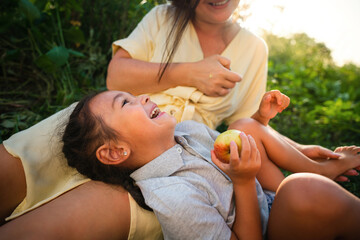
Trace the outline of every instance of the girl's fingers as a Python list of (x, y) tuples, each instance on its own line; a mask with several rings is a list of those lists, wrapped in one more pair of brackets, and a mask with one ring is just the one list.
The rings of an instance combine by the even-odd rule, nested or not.
[(271, 94), (274, 99), (279, 106), (283, 105), (282, 104), (282, 95), (280, 91), (276, 90), (274, 90), (270, 91)]
[(288, 106), (290, 102), (290, 98), (284, 94), (282, 93), (278, 90), (273, 90), (266, 93), (268, 94), (273, 98), (276, 103), (284, 109)]
[(242, 145), (241, 156), (240, 155), (241, 161), (247, 161), (250, 157), (251, 152), (249, 140), (247, 136), (246, 136), (244, 132), (241, 132), (240, 135)]
[(272, 98), (271, 94), (266, 94), (264, 98), (264, 101), (267, 102), (271, 102)]
[(282, 95), (283, 101), (282, 99), (283, 104), (282, 105), (283, 109), (287, 108), (288, 107), (290, 102), (290, 98), (287, 96), (283, 94)]
[(260, 159), (260, 152), (259, 152), (257, 147), (256, 142), (252, 136), (251, 135), (247, 136), (249, 137), (249, 141), (251, 145), (251, 155), (252, 153), (251, 159), (257, 164)]
[(218, 159), (215, 154), (213, 149), (212, 151), (211, 149), (211, 158), (213, 163), (223, 171), (224, 171), (225, 167), (225, 164), (219, 160)]
[(255, 141), (251, 135), (248, 135), (248, 137), (251, 149), (251, 159), (254, 159), (256, 156), (256, 151), (257, 149)]
[(231, 141), (230, 144), (230, 161), (229, 163), (231, 167), (235, 167), (238, 163), (239, 157), (237, 144), (233, 141)]

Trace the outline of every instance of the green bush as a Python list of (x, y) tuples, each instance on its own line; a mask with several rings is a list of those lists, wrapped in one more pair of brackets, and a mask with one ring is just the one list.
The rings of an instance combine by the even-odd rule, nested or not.
[[(267, 33), (265, 37), (269, 47), (269, 60), (268, 89), (279, 89), (291, 98), (290, 107), (269, 123), (278, 131), (298, 142), (306, 144), (318, 144), (334, 150), (336, 146), (352, 145), (360, 145), (360, 68), (353, 64), (348, 64), (341, 67), (334, 65), (330, 51), (323, 43), (318, 43), (304, 34), (297, 34), (289, 38), (278, 37)], [(360, 197), (360, 178), (351, 177), (352, 183), (341, 184)]]
[(86, 93), (95, 90), (105, 89), (105, 82), (107, 66), (111, 56), (111, 43), (115, 40), (127, 36), (145, 14), (155, 5), (162, 1), (151, 0), (143, 2), (139, 0), (104, 0), (100, 1), (88, 0), (2, 0), (0, 8), (0, 62), (1, 66), (0, 81), (0, 123), (1, 129), (0, 142), (16, 132), (26, 128), (77, 100)]

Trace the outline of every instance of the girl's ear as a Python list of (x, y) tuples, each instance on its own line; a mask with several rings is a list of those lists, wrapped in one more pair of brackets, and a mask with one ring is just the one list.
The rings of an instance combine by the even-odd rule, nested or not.
[(114, 165), (119, 164), (127, 160), (130, 155), (130, 150), (127, 145), (123, 144), (119, 145), (109, 144), (104, 144), (98, 148), (96, 152), (97, 159), (104, 164), (109, 165)]

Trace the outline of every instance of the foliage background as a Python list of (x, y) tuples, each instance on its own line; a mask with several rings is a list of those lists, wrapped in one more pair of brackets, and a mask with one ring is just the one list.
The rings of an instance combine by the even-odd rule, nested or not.
[[(105, 82), (107, 65), (111, 57), (111, 44), (114, 40), (126, 37), (146, 13), (155, 5), (165, 0), (151, 0), (145, 1), (133, 0), (3, 0), (0, 7), (0, 142), (19, 131), (25, 129), (77, 100), (90, 91), (105, 89)], [(332, 62), (331, 52), (324, 44), (316, 42), (303, 33), (287, 38), (278, 37), (265, 32), (264, 37), (269, 47), (269, 66), (268, 89), (278, 89), (291, 97), (291, 106), (271, 122), (272, 126), (280, 132), (298, 142), (306, 144), (318, 144), (332, 149), (341, 145), (360, 145), (360, 67), (353, 64), (337, 66)], [(360, 192), (360, 178), (351, 177), (351, 183), (342, 183), (343, 186), (359, 196)]]

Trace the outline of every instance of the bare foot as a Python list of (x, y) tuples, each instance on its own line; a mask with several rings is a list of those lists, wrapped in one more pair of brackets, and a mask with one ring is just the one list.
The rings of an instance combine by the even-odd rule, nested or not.
[[(324, 175), (332, 179), (334, 179), (350, 170), (355, 169), (359, 169), (360, 165), (360, 147), (354, 146), (343, 146), (345, 147), (340, 147), (336, 148), (334, 152), (339, 154), (342, 156), (338, 159), (333, 159), (322, 163), (327, 165), (325, 174)], [(349, 171), (353, 173), (349, 175), (354, 175), (353, 171)]]

